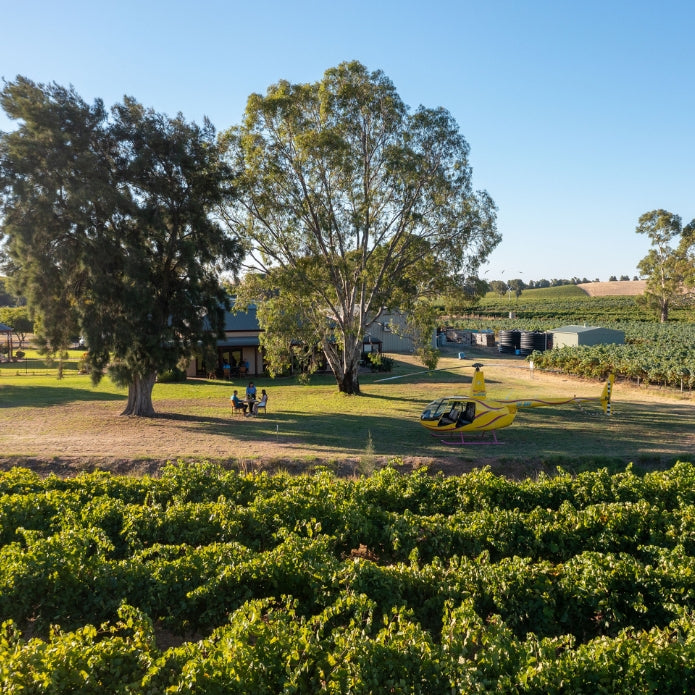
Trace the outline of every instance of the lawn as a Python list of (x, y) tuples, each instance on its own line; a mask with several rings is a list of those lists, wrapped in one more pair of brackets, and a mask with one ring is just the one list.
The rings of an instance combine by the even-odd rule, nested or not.
[[(462, 447), (446, 446), (428, 435), (418, 422), (423, 405), (439, 396), (468, 393), (474, 360), (484, 360), (489, 397), (591, 396), (600, 394), (601, 385), (554, 374), (531, 373), (523, 358), (504, 358), (493, 351), (469, 351), (462, 361), (451, 346), (440, 362), (441, 371), (425, 372), (412, 358), (399, 356), (392, 374), (361, 374), (362, 397), (340, 395), (331, 376), (314, 376), (308, 385), (291, 378), (255, 380), (258, 387), (267, 389), (270, 395), (267, 415), (256, 418), (233, 417), (229, 401), (233, 388), (244, 389), (246, 382), (191, 380), (184, 383), (157, 383), (152, 397), (158, 417), (150, 419), (119, 417), (127, 396), (106, 378), (95, 388), (87, 375), (78, 374), (75, 363), (81, 353), (76, 350), (60, 381), (55, 366), (46, 366), (35, 356), (25, 363), (0, 364), (0, 448), (3, 466), (38, 460), (49, 471), (64, 464), (81, 467), (117, 465), (118, 470), (158, 465), (167, 460), (204, 458), (244, 466), (345, 465), (359, 471), (395, 456), (412, 465), (428, 464), (455, 473), (483, 465), (514, 474), (565, 467), (636, 464), (648, 467), (669, 465), (676, 460), (692, 460), (695, 447), (693, 400), (670, 392), (640, 389), (621, 383), (615, 385), (613, 415), (606, 419), (596, 408), (558, 407), (522, 411), (513, 426), (498, 433), (500, 444), (475, 443)], [(386, 375), (404, 378), (381, 381)]]

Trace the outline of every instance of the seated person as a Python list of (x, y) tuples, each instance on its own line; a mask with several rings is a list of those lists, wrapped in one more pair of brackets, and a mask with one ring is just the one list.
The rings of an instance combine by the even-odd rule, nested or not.
[(265, 408), (267, 404), (268, 395), (265, 389), (262, 389), (261, 393), (261, 397), (259, 401), (255, 402), (253, 406), (253, 414), (257, 416), (259, 407)]
[(231, 399), (235, 410), (243, 410), (244, 414), (246, 414), (247, 408), (247, 404), (242, 401), (238, 396), (238, 391), (234, 389), (233, 395)]
[(249, 382), (249, 384), (247, 388), (246, 389), (246, 399), (250, 401), (254, 401), (256, 398), (256, 393), (257, 391), (255, 386), (253, 382)]

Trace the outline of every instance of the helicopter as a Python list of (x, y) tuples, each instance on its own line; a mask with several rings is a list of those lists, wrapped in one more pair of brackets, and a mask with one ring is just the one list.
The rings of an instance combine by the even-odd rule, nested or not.
[(430, 402), (421, 413), (420, 422), (432, 435), (439, 438), (445, 444), (460, 445), (484, 441), (480, 439), (472, 440), (467, 435), (492, 433), (492, 443), (498, 444), (496, 430), (510, 426), (514, 421), (519, 409), (570, 404), (599, 403), (607, 416), (611, 414), (611, 394), (615, 376), (610, 373), (600, 396), (586, 397), (527, 399), (487, 399), (484, 375), (481, 362), (471, 365), (475, 370), (472, 381), (471, 394), (467, 396), (446, 396)]
[[(615, 376), (610, 374), (600, 396), (586, 397), (527, 399), (487, 399), (482, 363), (472, 364), (475, 369), (470, 396), (454, 396), (444, 397), (427, 404), (420, 417), (420, 422), (432, 434), (440, 438), (443, 443), (452, 444), (466, 444), (465, 434), (492, 432), (493, 443), (499, 443), (496, 436), (496, 430), (509, 426), (513, 423), (520, 408), (528, 408), (594, 402), (600, 403), (604, 413), (610, 415), (611, 394)], [(457, 439), (451, 440), (451, 435), (455, 435)]]

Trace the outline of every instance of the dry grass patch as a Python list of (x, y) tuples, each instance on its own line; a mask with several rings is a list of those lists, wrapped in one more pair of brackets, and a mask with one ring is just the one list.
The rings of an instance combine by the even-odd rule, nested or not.
[(600, 282), (585, 283), (576, 285), (590, 296), (635, 296), (644, 294), (646, 287), (646, 281), (641, 280), (635, 281), (622, 281)]

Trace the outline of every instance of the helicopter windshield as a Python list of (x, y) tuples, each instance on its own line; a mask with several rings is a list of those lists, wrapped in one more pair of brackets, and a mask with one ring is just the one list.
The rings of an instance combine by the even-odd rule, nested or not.
[(474, 401), (465, 401), (453, 398), (444, 398), (430, 403), (425, 408), (421, 416), (421, 420), (437, 421), (441, 424), (447, 424), (451, 423), (462, 424), (470, 423), (475, 419), (476, 405)]
[(439, 420), (442, 415), (450, 410), (450, 404), (449, 399), (444, 398), (430, 403), (426, 406), (421, 415), (421, 420)]
[(445, 398), (441, 398), (437, 401), (433, 401), (427, 405), (420, 416), (420, 420), (438, 420), (448, 409), (447, 405), (449, 400)]

